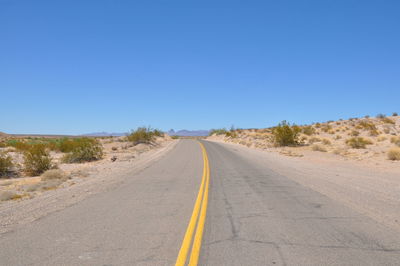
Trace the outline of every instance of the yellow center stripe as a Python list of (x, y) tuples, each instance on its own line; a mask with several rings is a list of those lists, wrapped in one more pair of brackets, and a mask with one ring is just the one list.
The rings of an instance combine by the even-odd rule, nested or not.
[[(191, 253), (189, 263), (190, 266), (194, 266), (197, 265), (199, 258), (204, 227), (206, 216), (207, 207), (208, 201), (209, 181), (210, 177), (210, 172), (208, 158), (206, 150), (203, 144), (199, 142), (202, 152), (204, 165), (203, 168), (203, 173), (201, 185), (198, 194), (191, 217), (176, 261), (176, 266), (182, 266), (186, 264), (189, 249), (192, 244)], [(193, 234), (196, 226), (196, 234), (195, 232), (193, 243), (192, 242)]]

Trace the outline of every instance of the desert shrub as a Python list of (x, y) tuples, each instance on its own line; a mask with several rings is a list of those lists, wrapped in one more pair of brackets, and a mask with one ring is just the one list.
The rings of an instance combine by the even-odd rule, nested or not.
[(392, 116), (398, 116), (398, 113), (397, 112), (393, 112)]
[(379, 136), (377, 139), (378, 142), (381, 142), (386, 140), (387, 138), (384, 136)]
[(324, 145), (331, 145), (331, 141), (328, 139), (323, 139), (322, 142)]
[(175, 135), (171, 136), (172, 139), (179, 139), (179, 136)]
[(153, 131), (153, 135), (156, 137), (163, 137), (164, 136), (164, 132), (160, 131), (162, 130), (154, 129)]
[(370, 130), (369, 135), (374, 137), (379, 136), (380, 132), (376, 129), (372, 130)]
[(93, 161), (101, 159), (103, 156), (103, 149), (101, 144), (97, 139), (91, 138), (80, 138), (79, 140), (77, 139), (72, 150), (63, 157), (63, 162), (70, 163), (77, 163)]
[(0, 152), (0, 177), (3, 176), (4, 176), (9, 172), (10, 172), (13, 166), (12, 158), (4, 152)]
[(371, 140), (365, 139), (361, 137), (354, 137), (347, 140), (346, 139), (346, 144), (352, 148), (358, 149), (362, 149), (366, 148), (366, 145), (370, 145), (373, 144)]
[(65, 181), (69, 179), (69, 175), (68, 175), (63, 171), (59, 169), (52, 169), (48, 170), (41, 175), (41, 181), (56, 180), (61, 180)]
[(388, 151), (387, 155), (389, 160), (400, 160), (400, 148), (394, 147), (396, 148), (392, 148)]
[(386, 117), (386, 115), (384, 114), (378, 114), (377, 113), (376, 118), (382, 119)]
[(360, 121), (357, 126), (359, 127), (357, 128), (368, 130), (377, 130), (377, 129), (374, 123), (373, 123), (369, 121)]
[(306, 126), (302, 127), (302, 133), (309, 136), (314, 135), (316, 133), (316, 129), (315, 131), (314, 127), (310, 126)]
[(355, 136), (353, 137), (358, 136), (359, 136), (360, 132), (355, 130), (352, 130), (349, 135), (351, 136)]
[(234, 131), (228, 131), (225, 133), (225, 137), (237, 138), (235, 137), (237, 137), (237, 133)]
[(316, 137), (312, 137), (309, 139), (309, 143), (312, 144), (316, 142), (320, 142), (322, 140), (320, 138)]
[(324, 132), (328, 132), (332, 130), (332, 126), (330, 125), (323, 125), (321, 128), (322, 131)]
[(392, 137), (391, 139), (391, 143), (392, 143), (400, 147), (400, 137)]
[(386, 117), (382, 119), (382, 123), (383, 122), (387, 124), (396, 124), (394, 123), (396, 122), (391, 119)]
[(156, 130), (154, 130), (149, 127), (139, 127), (135, 130), (132, 130), (130, 134), (127, 137), (128, 141), (135, 143), (133, 144), (136, 145), (142, 143), (151, 143), (153, 140), (157, 133), (153, 132)]
[(324, 146), (317, 144), (315, 144), (311, 146), (311, 148), (313, 151), (326, 152), (327, 152), (327, 150)]
[(114, 146), (110, 149), (113, 151), (117, 151), (118, 149), (119, 148)]
[(1, 191), (0, 194), (0, 201), (15, 200), (22, 198), (23, 195), (17, 194), (16, 192), (12, 191)]
[(31, 148), (31, 145), (21, 140), (17, 139), (11, 139), (6, 142), (6, 146), (13, 147), (17, 150), (20, 151), (25, 151)]
[(301, 132), (301, 128), (295, 125), (291, 125), (287, 122), (286, 121), (282, 121), (282, 122), (272, 130), (273, 139), (274, 143), (278, 146), (285, 146), (298, 145), (298, 141), (299, 133)]
[(28, 174), (33, 175), (39, 175), (52, 167), (52, 161), (49, 153), (46, 149), (45, 145), (41, 144), (34, 144), (36, 145), (32, 145), (29, 149), (24, 152), (24, 165), (25, 169), (24, 169)]
[(338, 140), (342, 138), (340, 135), (336, 135), (335, 138), (335, 140)]
[(224, 128), (220, 128), (222, 129), (211, 129), (209, 134), (210, 136), (215, 134), (216, 135), (222, 135), (227, 133), (228, 131)]

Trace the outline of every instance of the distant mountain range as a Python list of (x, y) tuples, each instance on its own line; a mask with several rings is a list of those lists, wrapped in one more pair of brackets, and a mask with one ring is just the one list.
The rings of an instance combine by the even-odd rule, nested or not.
[[(166, 133), (171, 136), (208, 136), (210, 131), (208, 130), (180, 130), (176, 131), (172, 129), (167, 132)], [(128, 134), (126, 133), (118, 133), (100, 132), (96, 132), (92, 133), (84, 134), (81, 136), (99, 137), (114, 136), (118, 137), (119, 136), (124, 136)]]
[(175, 131), (172, 129), (167, 132), (166, 133), (171, 136), (208, 136), (210, 131), (208, 130), (181, 130)]
[(128, 134), (126, 133), (116, 133), (100, 132), (93, 132), (95, 133), (91, 133), (80, 135), (82, 136), (99, 137), (113, 136), (117, 137), (121, 136), (125, 136)]

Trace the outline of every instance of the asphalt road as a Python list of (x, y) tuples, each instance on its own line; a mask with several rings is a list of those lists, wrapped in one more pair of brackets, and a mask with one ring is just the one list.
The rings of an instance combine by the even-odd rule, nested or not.
[[(400, 265), (400, 234), (316, 192), (272, 171), (265, 166), (240, 153), (231, 146), (203, 141), (209, 158), (210, 176), (208, 207), (198, 265)], [(63, 210), (51, 214), (29, 224), (23, 225), (11, 232), (0, 235), (0, 265), (174, 265), (191, 216), (202, 179), (203, 169), (203, 157), (199, 144), (193, 140), (181, 140), (173, 150), (138, 174), (127, 176), (124, 182), (110, 191), (95, 195)]]

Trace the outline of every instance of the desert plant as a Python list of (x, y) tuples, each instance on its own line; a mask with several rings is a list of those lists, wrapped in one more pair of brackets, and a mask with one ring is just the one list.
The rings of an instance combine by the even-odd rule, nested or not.
[(367, 139), (365, 139), (361, 137), (354, 137), (347, 140), (346, 139), (346, 144), (352, 148), (358, 149), (362, 149), (366, 148), (366, 145), (370, 145), (374, 143), (373, 142)]
[(160, 131), (162, 130), (154, 129), (153, 131), (153, 135), (156, 137), (163, 137), (164, 136), (164, 132)]
[(371, 135), (369, 136), (377, 137), (375, 136), (379, 136), (380, 132), (376, 129), (372, 130), (370, 130), (369, 134)]
[(316, 142), (320, 142), (322, 140), (320, 138), (316, 137), (312, 137), (309, 139), (309, 143), (312, 144)]
[(315, 128), (311, 126), (306, 126), (302, 127), (302, 133), (309, 136), (314, 135), (316, 132)]
[(49, 153), (46, 149), (45, 145), (41, 144), (34, 144), (36, 145), (32, 145), (29, 149), (24, 152), (24, 165), (25, 169), (24, 169), (28, 174), (33, 175), (39, 175), (52, 167), (52, 161)]
[(388, 151), (387, 155), (389, 160), (400, 160), (400, 148), (394, 147), (396, 148), (392, 148)]
[(13, 166), (13, 162), (11, 156), (10, 156), (4, 152), (0, 152), (0, 177), (5, 175), (9, 172), (10, 172)]
[(71, 151), (62, 158), (63, 162), (70, 163), (77, 163), (93, 161), (101, 159), (103, 156), (103, 149), (101, 144), (97, 139), (87, 138), (82, 138), (76, 143)]
[(400, 147), (400, 137), (392, 137), (390, 141), (392, 141), (390, 142)]
[(384, 114), (378, 114), (377, 113), (376, 118), (382, 119), (386, 117), (386, 115)]
[(323, 139), (322, 142), (324, 145), (331, 145), (331, 141), (328, 139)]
[(287, 121), (282, 121), (282, 122), (272, 130), (273, 139), (274, 143), (278, 146), (285, 146), (298, 145), (298, 137), (301, 130), (298, 126), (294, 125), (290, 125)]
[(393, 112), (392, 116), (398, 116), (398, 113), (397, 112)]
[(172, 139), (179, 139), (179, 136), (175, 135), (171, 136)]
[(357, 126), (358, 128), (368, 130), (377, 130), (377, 129), (374, 123), (370, 122), (371, 121), (367, 121), (363, 120), (365, 121), (360, 121)]
[(228, 131), (224, 128), (220, 128), (222, 129), (211, 129), (209, 133), (209, 136), (211, 136), (215, 134), (216, 135), (222, 135), (227, 133)]
[(386, 140), (387, 138), (384, 136), (379, 136), (377, 139), (378, 142), (381, 142)]
[(154, 130), (149, 127), (139, 127), (135, 130), (130, 131), (132, 132), (127, 136), (128, 141), (130, 141), (134, 143), (134, 145), (136, 145), (142, 143), (151, 143), (153, 140), (155, 135)]
[(351, 136), (355, 136), (353, 137), (358, 136), (359, 136), (360, 132), (355, 130), (352, 130), (349, 135)]
[(326, 152), (327, 152), (327, 150), (324, 146), (316, 144), (315, 144), (311, 146), (311, 148), (313, 151)]
[(70, 177), (63, 171), (59, 169), (52, 169), (45, 171), (41, 176), (41, 181), (56, 180), (62, 180), (64, 181), (69, 179)]
[(387, 124), (395, 124), (395, 120), (394, 122), (392, 119), (385, 117), (386, 118), (382, 118), (382, 122), (386, 123)]

